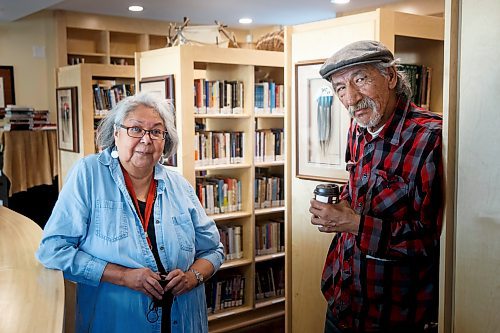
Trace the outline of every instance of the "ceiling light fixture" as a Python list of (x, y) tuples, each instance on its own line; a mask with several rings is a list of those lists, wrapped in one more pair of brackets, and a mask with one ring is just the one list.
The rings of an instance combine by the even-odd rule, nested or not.
[(346, 4), (350, 2), (350, 0), (331, 0), (331, 3), (336, 4)]
[(131, 5), (133, 6), (129, 6), (128, 9), (130, 11), (135, 12), (139, 12), (143, 11), (143, 7), (141, 6), (135, 5)]
[(240, 18), (239, 21), (240, 24), (249, 24), (253, 22), (254, 21), (250, 18)]

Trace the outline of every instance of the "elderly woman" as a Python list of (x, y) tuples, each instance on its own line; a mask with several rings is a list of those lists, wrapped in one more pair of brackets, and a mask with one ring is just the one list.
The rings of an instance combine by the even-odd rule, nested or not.
[(178, 138), (174, 124), (172, 106), (148, 93), (141, 93), (124, 99), (102, 121), (97, 131), (97, 143), (104, 151), (80, 160), (69, 174), (50, 218), (44, 230), (42, 241), (36, 255), (39, 261), (47, 267), (64, 271), (65, 277), (78, 283), (76, 332), (208, 332), (205, 296), (203, 281), (213, 275), (223, 262), (223, 250), (215, 223), (207, 217), (192, 187), (182, 176), (162, 166), (161, 161), (175, 152)]

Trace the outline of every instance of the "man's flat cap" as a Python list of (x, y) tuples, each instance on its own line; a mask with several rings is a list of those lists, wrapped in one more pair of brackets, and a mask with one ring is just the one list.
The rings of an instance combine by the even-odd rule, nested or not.
[(390, 62), (394, 60), (394, 57), (391, 51), (383, 44), (377, 41), (366, 40), (364, 41), (358, 41), (350, 44), (341, 49), (327, 59), (320, 69), (319, 73), (323, 78), (328, 80), (333, 73), (351, 66), (370, 63), (385, 62)]

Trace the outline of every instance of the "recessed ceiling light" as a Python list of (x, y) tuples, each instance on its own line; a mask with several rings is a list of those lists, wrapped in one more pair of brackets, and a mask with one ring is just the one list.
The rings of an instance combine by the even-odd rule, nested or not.
[(139, 12), (143, 11), (143, 7), (141, 6), (135, 5), (131, 5), (133, 6), (129, 6), (128, 9), (130, 11), (135, 12)]
[(240, 24), (249, 24), (253, 22), (254, 21), (250, 18), (240, 18), (239, 21)]
[(331, 0), (331, 3), (336, 4), (346, 4), (350, 2), (350, 0)]

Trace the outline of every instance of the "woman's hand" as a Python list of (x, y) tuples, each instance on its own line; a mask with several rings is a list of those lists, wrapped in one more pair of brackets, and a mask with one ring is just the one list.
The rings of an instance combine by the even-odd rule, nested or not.
[(180, 269), (176, 269), (172, 271), (167, 275), (167, 280), (170, 280), (166, 286), (165, 291), (170, 291), (174, 296), (178, 296), (183, 294), (191, 290), (197, 286), (198, 282), (196, 278), (193, 273), (189, 272), (184, 272)]
[(108, 263), (105, 268), (101, 281), (103, 282), (107, 282), (127, 287), (141, 292), (152, 298), (161, 299), (164, 291), (159, 282), (161, 276), (148, 268), (140, 268), (134, 269), (121, 266), (116, 264)]
[(148, 268), (139, 268), (137, 269), (127, 269), (123, 276), (123, 280), (124, 286), (144, 293), (150, 297), (158, 299), (162, 299), (164, 291), (159, 282), (160, 278), (159, 274), (154, 272)]

